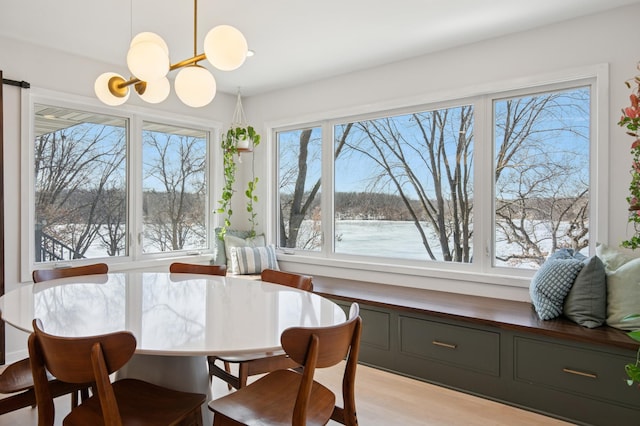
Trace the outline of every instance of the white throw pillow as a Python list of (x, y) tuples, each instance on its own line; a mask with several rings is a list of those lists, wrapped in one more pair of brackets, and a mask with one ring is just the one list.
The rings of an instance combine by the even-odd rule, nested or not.
[(607, 281), (607, 317), (606, 322), (609, 326), (625, 330), (631, 330), (640, 329), (640, 318), (628, 321), (622, 321), (627, 315), (640, 314), (640, 258), (635, 258), (615, 248), (601, 244), (596, 247), (596, 252), (604, 264)]

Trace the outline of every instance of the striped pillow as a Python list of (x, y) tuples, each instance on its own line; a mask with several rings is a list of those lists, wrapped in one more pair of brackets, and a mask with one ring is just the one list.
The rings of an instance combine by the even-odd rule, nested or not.
[(236, 257), (238, 268), (238, 274), (256, 274), (260, 273), (265, 269), (279, 269), (274, 245), (267, 245), (269, 246), (257, 247), (231, 247), (232, 255)]

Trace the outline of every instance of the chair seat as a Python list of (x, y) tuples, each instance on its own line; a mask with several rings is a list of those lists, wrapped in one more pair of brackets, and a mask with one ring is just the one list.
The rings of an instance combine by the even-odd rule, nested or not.
[(5, 368), (0, 377), (0, 393), (5, 394), (18, 392), (33, 387), (33, 378), (32, 376), (29, 358), (26, 358), (9, 365)]
[[(209, 403), (208, 408), (214, 412), (214, 425), (217, 424), (215, 417), (221, 415), (249, 426), (259, 426), (275, 425), (290, 426), (292, 422), (292, 415), (302, 375), (290, 370), (278, 370), (267, 375), (252, 383), (248, 392), (249, 387), (241, 389), (224, 397), (215, 400)], [(335, 395), (329, 389), (314, 381), (310, 396), (306, 422), (307, 426), (320, 425), (325, 425), (331, 417), (335, 404)]]
[(257, 353), (237, 355), (236, 354), (224, 356), (210, 356), (210, 358), (214, 358), (226, 362), (230, 362), (234, 363), (251, 361), (264, 358), (271, 357), (287, 356), (283, 350), (277, 350), (279, 351)]
[[(7, 365), (0, 376), (0, 394), (12, 394), (0, 399), (0, 415), (22, 408), (36, 405), (36, 399), (33, 387), (33, 378), (31, 370), (29, 357)], [(48, 373), (47, 377), (50, 382), (51, 393), (54, 398), (71, 393), (75, 397), (77, 391), (83, 391), (87, 389), (88, 385), (82, 385), (60, 382)], [(77, 400), (71, 405), (73, 406), (77, 405)]]
[[(122, 379), (113, 383), (113, 388), (123, 425), (167, 425), (179, 424), (190, 415), (194, 415), (193, 410), (205, 402), (207, 396), (202, 394), (182, 392), (168, 389), (135, 379)], [(98, 425), (104, 424), (100, 402), (97, 395), (94, 395), (72, 411), (63, 421), (63, 425), (75, 426)], [(196, 424), (196, 418), (193, 418), (193, 422), (188, 424)], [(197, 414), (201, 417), (201, 412), (197, 409)]]

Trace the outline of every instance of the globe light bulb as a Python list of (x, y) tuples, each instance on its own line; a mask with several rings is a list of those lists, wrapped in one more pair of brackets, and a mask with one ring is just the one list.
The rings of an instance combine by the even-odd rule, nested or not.
[(150, 82), (161, 79), (167, 75), (170, 65), (169, 58), (163, 48), (155, 42), (149, 41), (140, 41), (130, 47), (127, 56), (127, 65), (132, 74), (137, 78), (143, 81)]
[(169, 52), (168, 47), (165, 41), (158, 34), (151, 32), (143, 32), (138, 34), (132, 39), (130, 43), (130, 47), (132, 47), (136, 44), (142, 42), (151, 42), (158, 45), (162, 48), (167, 56), (169, 56)]
[(210, 103), (216, 95), (216, 81), (212, 74), (205, 68), (196, 64), (184, 67), (180, 70), (175, 79), (175, 90), (178, 97), (185, 104), (192, 107), (201, 107)]
[(126, 87), (118, 90), (114, 85), (120, 82), (125, 82), (125, 79), (119, 74), (111, 72), (107, 72), (100, 75), (96, 80), (94, 84), (94, 91), (99, 100), (106, 104), (106, 105), (115, 106), (121, 105), (127, 101), (130, 95), (130, 90)]
[(164, 78), (150, 82), (146, 82), (146, 86), (143, 93), (139, 94), (140, 98), (149, 103), (155, 104), (164, 101), (168, 96), (170, 92), (170, 84), (168, 78), (164, 76)]
[(220, 25), (210, 30), (207, 34), (204, 41), (204, 51), (208, 61), (215, 67), (224, 71), (230, 71), (238, 68), (243, 64), (246, 59), (248, 50), (248, 44), (243, 34), (237, 28), (227, 25)]

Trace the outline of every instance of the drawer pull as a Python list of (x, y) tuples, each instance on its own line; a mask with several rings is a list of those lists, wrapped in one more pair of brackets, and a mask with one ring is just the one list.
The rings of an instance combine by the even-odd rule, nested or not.
[(570, 374), (577, 375), (593, 379), (597, 379), (597, 375), (596, 374), (588, 373), (571, 369), (565, 368), (563, 368), (563, 372)]
[(450, 349), (457, 349), (457, 345), (456, 344), (452, 344), (436, 341), (432, 341), (432, 344), (438, 346)]

